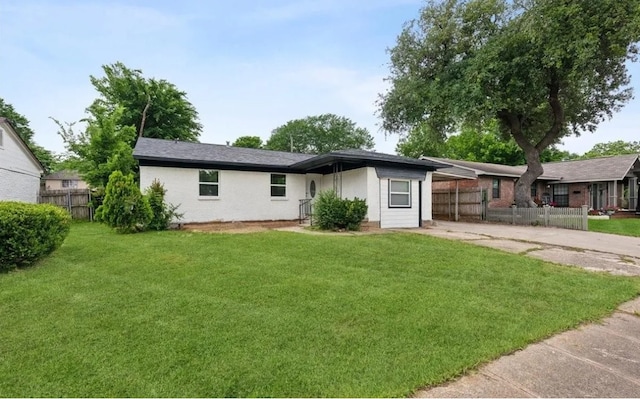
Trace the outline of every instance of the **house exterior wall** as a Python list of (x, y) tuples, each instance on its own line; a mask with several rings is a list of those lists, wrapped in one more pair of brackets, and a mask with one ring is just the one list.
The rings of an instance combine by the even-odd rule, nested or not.
[(286, 174), (286, 197), (271, 197), (270, 190), (270, 172), (253, 172), (226, 170), (219, 170), (219, 196), (208, 198), (199, 196), (199, 169), (184, 168), (140, 166), (140, 185), (143, 190), (151, 184), (156, 177), (164, 186), (167, 191), (166, 198), (167, 202), (180, 206), (177, 211), (185, 214), (180, 221), (185, 223), (200, 222), (213, 222), (287, 220), (296, 220), (299, 216), (299, 200), (305, 198), (305, 190), (306, 176), (301, 174)]
[[(376, 222), (380, 220), (378, 179), (374, 167), (365, 167), (342, 172), (342, 183), (341, 187), (342, 193), (342, 198), (351, 199), (356, 197), (360, 199), (365, 199), (368, 207), (365, 221)], [(328, 174), (323, 176), (323, 190), (333, 190), (333, 184), (334, 174)]]
[[(45, 179), (45, 184), (46, 190), (66, 190), (70, 188), (68, 187), (63, 187), (62, 182), (62, 180), (52, 179), (47, 179), (46, 181)], [(75, 189), (87, 189), (88, 187), (87, 183), (85, 181), (81, 180), (75, 180), (77, 186), (72, 188)]]
[[(411, 180), (411, 208), (389, 208), (389, 179), (379, 179), (380, 185), (380, 228), (410, 228), (419, 226), (419, 197), (418, 192), (419, 184), (417, 180)], [(428, 199), (423, 197), (423, 201)]]
[[(474, 180), (468, 179), (463, 179), (457, 180), (459, 189), (480, 188), (484, 189), (487, 193), (488, 207), (510, 207), (514, 201), (515, 179), (510, 177), (486, 176), (480, 176)], [(431, 186), (433, 190), (443, 189), (456, 190), (456, 180), (451, 180), (449, 181), (439, 181), (433, 182)], [(493, 179), (500, 179), (500, 198), (493, 198)]]
[(2, 138), (2, 143), (0, 146), (0, 200), (12, 200), (35, 203), (37, 202), (37, 195), (39, 190), (41, 173), (43, 172), (39, 165), (33, 160), (29, 151), (23, 144), (5, 124), (0, 123), (0, 127)]
[(422, 198), (422, 220), (424, 225), (425, 225), (433, 220), (432, 211), (432, 184), (433, 172), (427, 172), (426, 178), (422, 185), (422, 191), (423, 189)]
[(574, 183), (569, 185), (569, 207), (575, 208), (579, 208), (583, 205), (589, 205), (589, 185), (586, 183)]

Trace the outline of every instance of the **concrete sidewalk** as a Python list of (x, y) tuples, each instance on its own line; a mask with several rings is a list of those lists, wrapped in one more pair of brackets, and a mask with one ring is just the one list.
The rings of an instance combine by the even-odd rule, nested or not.
[[(640, 397), (640, 297), (623, 305), (611, 316), (597, 324), (586, 325), (578, 329), (560, 334), (483, 366), (478, 370), (451, 383), (416, 392), (415, 397)], [(438, 222), (428, 229), (412, 230), (418, 233), (465, 241), (470, 243), (523, 254), (559, 263), (582, 267), (589, 270), (604, 271), (616, 274), (640, 276), (640, 238), (627, 237), (598, 233), (538, 227), (526, 227), (478, 223)]]
[(629, 397), (640, 397), (640, 298), (620, 307), (619, 311), (599, 324), (591, 324), (572, 331), (563, 333), (487, 364), (474, 372), (448, 384), (417, 392), (414, 397)]

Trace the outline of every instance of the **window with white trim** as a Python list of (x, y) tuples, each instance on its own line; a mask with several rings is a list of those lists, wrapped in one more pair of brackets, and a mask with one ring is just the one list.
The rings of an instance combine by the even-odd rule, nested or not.
[(286, 174), (271, 174), (271, 183), (270, 187), (271, 193), (271, 197), (286, 197)]
[(389, 208), (411, 208), (411, 180), (389, 180)]
[(219, 171), (215, 170), (199, 170), (199, 196), (204, 197), (218, 197), (219, 193)]

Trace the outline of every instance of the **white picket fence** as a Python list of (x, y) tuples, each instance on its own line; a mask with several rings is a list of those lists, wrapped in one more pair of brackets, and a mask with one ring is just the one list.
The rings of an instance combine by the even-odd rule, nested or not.
[(583, 230), (588, 230), (588, 207), (585, 205), (580, 208), (561, 208), (551, 207), (529, 208), (518, 208), (514, 206), (510, 208), (488, 208), (486, 212), (486, 220), (492, 222), (497, 222), (518, 225), (550, 226), (568, 229)]

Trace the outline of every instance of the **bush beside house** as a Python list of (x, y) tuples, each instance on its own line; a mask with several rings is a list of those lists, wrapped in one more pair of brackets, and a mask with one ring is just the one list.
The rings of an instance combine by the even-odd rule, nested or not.
[(352, 200), (339, 198), (334, 191), (330, 190), (319, 193), (318, 197), (314, 205), (314, 224), (320, 228), (326, 230), (359, 230), (362, 222), (366, 216), (368, 208), (364, 199), (355, 198)]
[(0, 201), (0, 272), (6, 272), (13, 269), (31, 264), (42, 257), (52, 252), (62, 244), (69, 232), (71, 220), (69, 213), (57, 206), (46, 204), (32, 204), (10, 201)]

